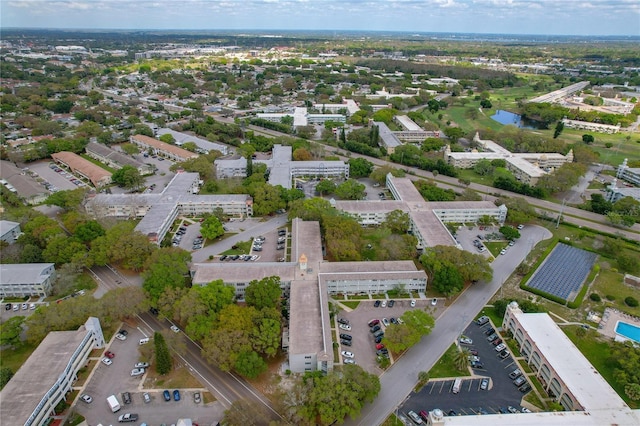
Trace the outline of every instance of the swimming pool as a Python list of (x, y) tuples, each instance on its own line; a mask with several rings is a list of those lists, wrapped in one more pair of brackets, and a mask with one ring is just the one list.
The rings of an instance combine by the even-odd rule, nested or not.
[(615, 332), (620, 335), (625, 337), (638, 343), (640, 343), (640, 327), (620, 321), (618, 321), (615, 328)]

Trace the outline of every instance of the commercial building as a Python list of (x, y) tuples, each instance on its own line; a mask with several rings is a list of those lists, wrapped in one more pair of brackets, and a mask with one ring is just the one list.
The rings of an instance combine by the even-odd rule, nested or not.
[(52, 263), (27, 263), (23, 264), (0, 264), (0, 298), (11, 297), (21, 298), (31, 296), (45, 297), (49, 295), (51, 288), (56, 276), (55, 265)]
[(154, 166), (140, 162), (123, 153), (114, 150), (102, 144), (94, 142), (90, 142), (85, 148), (86, 154), (97, 160), (114, 169), (120, 169), (126, 165), (133, 167), (142, 175), (148, 175), (153, 174), (155, 170)]
[(165, 157), (174, 161), (184, 161), (193, 158), (197, 158), (198, 154), (186, 150), (174, 145), (168, 144), (151, 137), (143, 135), (132, 135), (130, 138), (130, 142), (138, 146), (146, 151), (150, 151), (151, 154), (158, 155)]
[(640, 186), (640, 167), (632, 168), (628, 167), (628, 159), (625, 158), (622, 164), (618, 168), (616, 174), (616, 178), (621, 179), (633, 184)]
[(564, 426), (569, 425), (592, 426), (612, 425), (621, 426), (637, 426), (640, 422), (640, 410), (631, 410), (616, 392), (591, 364), (547, 313), (523, 313), (516, 302), (511, 302), (507, 308), (503, 322), (503, 329), (511, 333), (525, 362), (553, 400), (563, 406), (566, 411), (445, 417), (440, 410), (432, 410), (426, 424), (430, 426), (462, 425), (497, 426)]
[[(309, 177), (340, 178), (347, 179), (349, 176), (349, 164), (342, 161), (292, 161), (292, 147), (277, 144), (273, 146), (271, 158), (266, 160), (257, 159), (252, 161), (255, 164), (265, 164), (269, 173), (269, 184), (274, 186), (278, 185), (291, 190), (293, 180), (298, 177)], [(224, 159), (216, 159), (214, 163), (216, 170), (216, 177), (219, 179), (233, 177), (246, 177), (247, 160), (243, 157), (238, 158)]]
[(73, 173), (81, 177), (90, 181), (95, 188), (100, 188), (111, 183), (111, 173), (74, 153), (63, 151), (50, 155), (56, 162), (65, 166)]
[(180, 215), (196, 217), (206, 213), (213, 213), (217, 208), (222, 209), (223, 213), (231, 216), (244, 217), (253, 216), (253, 201), (250, 196), (242, 194), (198, 195), (199, 187), (201, 183), (198, 173), (177, 173), (160, 194), (95, 194), (85, 202), (85, 208), (88, 213), (96, 217), (114, 217), (127, 219), (142, 218), (135, 230), (147, 235), (151, 241), (159, 244), (169, 230), (174, 220)]
[(445, 157), (448, 164), (458, 168), (472, 168), (479, 160), (493, 160), (500, 159), (505, 161), (507, 169), (511, 171), (517, 179), (529, 185), (535, 185), (539, 178), (561, 166), (566, 163), (574, 161), (573, 151), (571, 150), (565, 155), (557, 153), (513, 153), (505, 148), (490, 140), (481, 140), (477, 132), (472, 141), (480, 147), (482, 151), (473, 150), (472, 152), (452, 152), (448, 145), (445, 149)]
[(104, 338), (98, 318), (90, 317), (77, 331), (64, 331), (50, 332), (0, 392), (0, 416), (3, 424), (12, 425), (39, 426), (49, 424), (55, 408), (71, 392), (79, 370), (86, 366), (91, 350), (103, 348), (105, 344)]
[(0, 163), (0, 183), (26, 203), (30, 205), (35, 205), (44, 202), (50, 193), (26, 171), (17, 167), (11, 162), (2, 160)]
[(20, 235), (22, 234), (19, 223), (5, 220), (0, 220), (0, 240), (5, 242), (9, 244), (13, 244)]
[(398, 210), (408, 213), (410, 220), (410, 231), (418, 240), (418, 249), (440, 245), (458, 245), (444, 223), (476, 223), (484, 216), (489, 216), (498, 223), (502, 224), (506, 219), (507, 209), (504, 205), (498, 206), (488, 201), (436, 202), (427, 202), (417, 190), (410, 179), (394, 177), (388, 173), (386, 184), (394, 199), (390, 201), (373, 200), (369, 201), (334, 201), (335, 207), (352, 215), (364, 226), (376, 226), (385, 221), (388, 214), (394, 210)]
[(297, 373), (316, 370), (327, 372), (333, 368), (333, 343), (328, 308), (328, 294), (373, 294), (401, 288), (407, 291), (426, 292), (427, 277), (424, 271), (418, 270), (412, 261), (356, 262), (324, 262), (319, 223), (294, 219), (292, 223), (291, 240), (291, 262), (234, 264), (224, 262), (191, 264), (192, 285), (205, 285), (217, 278), (234, 287), (238, 300), (243, 300), (246, 287), (251, 281), (273, 276), (280, 277), (283, 294), (289, 297), (290, 318), (288, 331), (283, 334), (283, 345), (288, 351), (290, 370)]

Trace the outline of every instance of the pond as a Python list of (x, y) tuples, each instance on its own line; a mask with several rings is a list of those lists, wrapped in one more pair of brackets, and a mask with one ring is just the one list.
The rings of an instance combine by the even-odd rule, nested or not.
[(519, 128), (534, 129), (541, 129), (545, 127), (542, 124), (538, 122), (524, 119), (518, 114), (503, 110), (497, 110), (495, 114), (491, 118), (496, 121), (504, 125), (513, 125)]

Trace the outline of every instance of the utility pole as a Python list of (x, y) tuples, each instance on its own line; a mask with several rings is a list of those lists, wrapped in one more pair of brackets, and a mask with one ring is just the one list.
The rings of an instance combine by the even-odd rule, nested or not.
[(560, 212), (558, 216), (556, 225), (556, 229), (558, 229), (560, 221), (561, 218), (564, 210), (566, 199), (566, 197), (563, 201)]

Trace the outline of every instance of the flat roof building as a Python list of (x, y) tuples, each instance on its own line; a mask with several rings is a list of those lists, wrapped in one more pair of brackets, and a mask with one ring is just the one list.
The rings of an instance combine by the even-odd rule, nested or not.
[(4, 220), (0, 220), (0, 240), (4, 241), (9, 244), (13, 244), (21, 234), (20, 223)]
[(100, 188), (111, 183), (111, 173), (74, 153), (63, 151), (50, 155), (57, 162), (69, 168), (71, 172), (90, 181), (95, 188)]
[(339, 122), (343, 123), (346, 122), (346, 116), (341, 114), (313, 114), (309, 113), (307, 108), (301, 107), (295, 107), (292, 112), (280, 113), (257, 113), (256, 117), (264, 120), (280, 123), (284, 117), (293, 117), (293, 128), (305, 126), (311, 124), (320, 124), (329, 121)]
[(640, 201), (640, 188), (634, 187), (617, 187), (617, 179), (614, 179), (610, 185), (606, 189), (606, 200), (614, 203), (623, 198), (627, 197), (631, 197), (637, 201)]
[(227, 155), (229, 151), (227, 146), (217, 143), (211, 142), (205, 139), (185, 133), (176, 131), (168, 128), (160, 128), (157, 132), (158, 137), (168, 133), (174, 138), (176, 146), (181, 146), (188, 142), (194, 142), (199, 149), (201, 153), (207, 153), (213, 150), (221, 152), (223, 155)]
[(45, 297), (49, 295), (53, 283), (56, 277), (55, 265), (52, 263), (27, 263), (23, 264), (0, 264), (0, 298), (14, 297), (18, 298), (32, 296)]
[(146, 164), (136, 160), (125, 154), (114, 150), (105, 145), (94, 142), (90, 142), (85, 148), (86, 154), (114, 169), (120, 169), (126, 165), (133, 167), (142, 175), (149, 175), (154, 173), (155, 167), (149, 164)]
[(87, 361), (92, 350), (104, 347), (105, 343), (98, 318), (90, 317), (78, 330), (50, 332), (0, 392), (0, 416), (3, 424), (10, 425), (41, 426), (49, 423), (54, 415), (54, 408), (66, 398), (77, 378), (78, 371), (87, 365)]
[(14, 193), (22, 200), (26, 203), (32, 205), (39, 204), (45, 201), (51, 193), (45, 188), (28, 173), (8, 161), (2, 160), (0, 163), (0, 183), (6, 187), (9, 191)]
[(212, 213), (219, 208), (227, 215), (245, 217), (253, 215), (253, 201), (250, 196), (243, 194), (198, 195), (200, 181), (198, 173), (177, 173), (160, 194), (95, 194), (85, 202), (86, 212), (96, 217), (143, 218), (134, 229), (146, 235), (153, 241), (159, 245), (178, 215), (197, 217), (205, 213)]
[(633, 184), (640, 186), (640, 167), (632, 168), (628, 166), (628, 159), (625, 158), (622, 164), (618, 168), (616, 174), (616, 178), (621, 179)]

